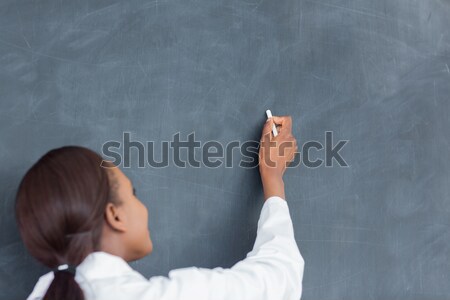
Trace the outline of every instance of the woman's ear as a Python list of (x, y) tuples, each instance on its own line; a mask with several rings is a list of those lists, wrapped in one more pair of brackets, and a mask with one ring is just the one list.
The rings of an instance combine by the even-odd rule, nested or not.
[(114, 230), (122, 232), (126, 232), (126, 229), (125, 216), (122, 209), (119, 207), (114, 205), (113, 203), (109, 202), (106, 207), (105, 214), (106, 223)]

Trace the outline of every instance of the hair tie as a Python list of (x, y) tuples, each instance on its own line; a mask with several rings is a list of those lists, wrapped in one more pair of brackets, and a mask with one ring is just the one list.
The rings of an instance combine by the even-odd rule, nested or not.
[(75, 276), (76, 272), (76, 267), (72, 265), (67, 264), (63, 264), (53, 269), (54, 274), (55, 273), (60, 272), (67, 272)]

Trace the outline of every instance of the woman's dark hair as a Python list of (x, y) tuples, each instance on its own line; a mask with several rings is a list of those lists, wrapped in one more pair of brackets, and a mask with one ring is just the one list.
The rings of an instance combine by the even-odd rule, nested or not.
[[(26, 247), (33, 257), (48, 267), (53, 269), (62, 264), (79, 265), (88, 254), (99, 250), (106, 206), (108, 202), (120, 204), (118, 199), (113, 195), (115, 187), (112, 186), (110, 172), (106, 167), (114, 167), (113, 163), (105, 162), (100, 155), (86, 148), (74, 146), (67, 146), (49, 151), (30, 168), (23, 178), (19, 186), (16, 199), (16, 218), (21, 236)], [(71, 299), (75, 300), (84, 299), (84, 294), (73, 275), (66, 272), (57, 272), (43, 299)]]

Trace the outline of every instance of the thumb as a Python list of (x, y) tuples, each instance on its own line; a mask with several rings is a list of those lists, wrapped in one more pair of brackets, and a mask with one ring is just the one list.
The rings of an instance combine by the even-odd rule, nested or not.
[(270, 140), (270, 134), (272, 130), (273, 123), (273, 119), (271, 118), (270, 118), (265, 123), (263, 127), (262, 133), (262, 137), (261, 139), (265, 138), (269, 138)]

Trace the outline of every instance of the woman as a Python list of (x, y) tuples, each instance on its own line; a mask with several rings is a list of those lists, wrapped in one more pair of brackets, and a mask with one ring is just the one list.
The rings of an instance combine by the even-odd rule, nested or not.
[[(287, 164), (292, 160), (297, 149), (296, 141), (292, 134), (290, 117), (272, 117), (263, 127), (259, 157), (259, 168), (262, 180), (265, 200), (258, 223), (257, 237), (253, 249), (246, 258), (228, 269), (219, 268), (209, 269), (192, 267), (170, 271), (168, 277), (158, 276), (147, 279), (130, 267), (127, 262), (142, 258), (152, 252), (152, 243), (147, 223), (148, 211), (135, 195), (131, 182), (119, 169), (108, 162), (101, 167), (102, 157), (86, 148), (70, 146), (50, 151), (31, 167), (20, 183), (16, 201), (16, 216), (21, 236), (30, 254), (53, 271), (42, 275), (28, 299), (95, 299), (99, 300), (130, 299), (216, 299), (256, 299), (260, 300), (286, 299), (299, 300), (301, 293), (304, 262), (297, 247), (287, 204), (285, 200), (283, 177)], [(279, 135), (272, 137), (271, 130), (273, 122), (279, 125)], [(281, 143), (284, 149), (282, 156), (279, 152)]]

